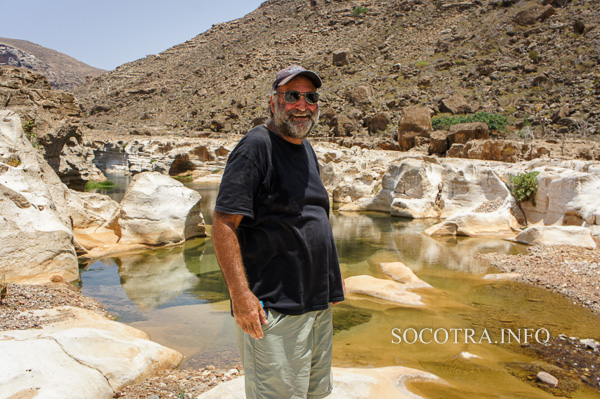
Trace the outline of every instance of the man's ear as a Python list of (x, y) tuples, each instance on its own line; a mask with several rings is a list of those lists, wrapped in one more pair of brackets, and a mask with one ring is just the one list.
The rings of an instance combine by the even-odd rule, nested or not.
[(272, 94), (270, 97), (270, 105), (271, 111), (274, 115), (275, 112), (274, 99)]

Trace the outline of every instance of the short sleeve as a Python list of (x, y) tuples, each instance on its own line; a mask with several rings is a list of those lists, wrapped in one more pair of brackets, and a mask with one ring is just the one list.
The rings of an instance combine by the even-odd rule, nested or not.
[(264, 137), (253, 130), (243, 138), (229, 156), (219, 189), (216, 201), (215, 210), (222, 213), (247, 216), (254, 219), (255, 202), (261, 185), (265, 178), (268, 168), (268, 144)]

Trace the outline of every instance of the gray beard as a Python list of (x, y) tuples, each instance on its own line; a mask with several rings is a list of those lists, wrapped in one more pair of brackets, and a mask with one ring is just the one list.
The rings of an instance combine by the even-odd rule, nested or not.
[(278, 103), (275, 101), (275, 108), (273, 116), (273, 121), (278, 133), (285, 137), (288, 137), (301, 140), (307, 137), (313, 128), (318, 124), (319, 115), (319, 111), (317, 108), (317, 112), (310, 115), (310, 120), (306, 123), (297, 123), (292, 119), (291, 114), (287, 114), (280, 108)]

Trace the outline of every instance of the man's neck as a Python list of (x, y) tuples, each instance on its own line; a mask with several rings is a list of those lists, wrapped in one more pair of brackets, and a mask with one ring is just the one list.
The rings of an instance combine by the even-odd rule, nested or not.
[(287, 141), (293, 144), (297, 145), (301, 145), (303, 140), (304, 139), (300, 139), (291, 137), (281, 134), (274, 124), (273, 120), (271, 120), (267, 122), (266, 127), (272, 132), (278, 135)]

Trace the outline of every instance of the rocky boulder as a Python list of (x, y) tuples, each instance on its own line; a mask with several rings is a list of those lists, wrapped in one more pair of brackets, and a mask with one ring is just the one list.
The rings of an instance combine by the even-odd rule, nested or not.
[(343, 49), (337, 51), (333, 53), (332, 58), (332, 62), (334, 66), (344, 66), (349, 64), (350, 62), (350, 51), (347, 49)]
[(515, 239), (518, 242), (530, 245), (572, 245), (579, 246), (590, 249), (596, 249), (596, 244), (589, 229), (581, 226), (532, 226), (521, 232)]
[(447, 136), (448, 144), (451, 146), (456, 143), (460, 144), (464, 144), (471, 140), (476, 139), (489, 139), (489, 128), (486, 123), (478, 122), (473, 122), (471, 123), (463, 123), (454, 125), (450, 127), (450, 130)]
[(429, 108), (421, 107), (408, 107), (403, 110), (402, 119), (398, 127), (398, 140), (401, 150), (406, 151), (414, 147), (416, 137), (429, 137), (431, 130), (432, 132), (431, 115)]
[(522, 215), (513, 197), (508, 197), (503, 201), (499, 200), (486, 203), (474, 210), (470, 211), (461, 211), (452, 215), (442, 222), (428, 228), (423, 233), (429, 236), (451, 235), (472, 237), (479, 236), (496, 236), (509, 235), (514, 236), (515, 232), (520, 228), (521, 224), (519, 220), (523, 221)]
[(471, 107), (464, 97), (459, 94), (455, 94), (445, 99), (440, 102), (440, 112), (448, 112), (454, 114), (467, 114), (471, 112)]
[[(600, 174), (591, 168), (592, 163), (571, 161), (571, 162), (533, 161), (529, 166), (533, 170), (538, 171), (538, 187), (535, 198), (535, 205), (529, 201), (520, 204), (529, 224), (587, 226), (600, 225), (600, 198), (597, 194), (600, 190)], [(510, 173), (517, 175), (516, 170)]]
[(39, 329), (0, 332), (0, 396), (8, 398), (51, 397), (91, 399), (111, 398), (125, 386), (142, 380), (156, 370), (176, 367), (184, 357), (180, 353), (150, 341), (144, 332), (107, 319), (91, 311), (78, 308), (65, 307), (33, 311), (34, 315), (44, 321), (43, 327)]
[(385, 131), (387, 127), (391, 122), (390, 115), (384, 112), (380, 112), (366, 117), (364, 122), (367, 129), (370, 134), (375, 134), (379, 132)]
[(353, 294), (357, 294), (372, 300), (378, 301), (381, 300), (394, 303), (399, 305), (410, 306), (421, 306), (425, 305), (421, 301), (421, 297), (417, 294), (406, 290), (414, 287), (409, 284), (403, 284), (390, 280), (377, 278), (367, 275), (358, 275), (349, 277), (344, 280), (346, 292), (350, 299), (353, 298)]
[(65, 199), (66, 189), (25, 137), (19, 117), (12, 111), (0, 110), (0, 216), (0, 242), (0, 274), (13, 281), (47, 282), (54, 277), (62, 278), (66, 281), (73, 281), (79, 278), (78, 263), (73, 242), (73, 235), (68, 217), (60, 212)]
[(114, 230), (119, 239), (119, 244), (145, 244), (154, 246), (180, 243), (192, 237), (205, 235), (204, 219), (200, 207), (201, 196), (197, 191), (187, 188), (177, 180), (156, 172), (144, 172), (135, 176), (130, 184), (118, 209), (108, 223), (108, 227)]
[(516, 24), (524, 26), (528, 25), (532, 25), (538, 21), (543, 21), (556, 13), (556, 9), (550, 5), (542, 6), (535, 4), (527, 4), (525, 9), (520, 11), (514, 16), (513, 20)]

